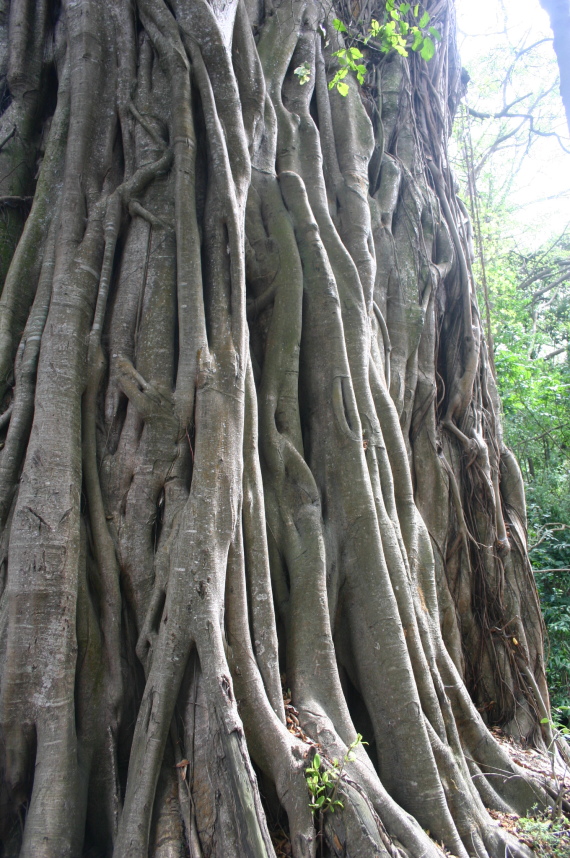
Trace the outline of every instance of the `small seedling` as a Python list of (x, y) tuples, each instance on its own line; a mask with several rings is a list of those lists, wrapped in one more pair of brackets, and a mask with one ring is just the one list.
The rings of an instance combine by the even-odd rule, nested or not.
[(568, 713), (570, 713), (570, 706), (566, 705), (563, 705), (552, 709), (553, 716), (552, 719), (546, 718), (541, 719), (541, 724), (550, 724), (552, 730), (562, 736), (570, 736), (570, 728), (560, 720), (564, 717), (568, 718)]
[(549, 725), (552, 735), (552, 744), (548, 749), (551, 753), (553, 749), (554, 744), (560, 749), (565, 760), (570, 750), (567, 745), (570, 735), (570, 728), (560, 720), (564, 717), (567, 718), (570, 711), (570, 706), (561, 706), (557, 708), (553, 708), (551, 718), (545, 717), (540, 720), (541, 724)]
[(360, 745), (366, 745), (360, 733), (348, 747), (341, 764), (337, 758), (329, 762), (329, 768), (325, 767), (322, 758), (317, 752), (314, 756), (312, 762), (305, 771), (307, 785), (311, 798), (310, 807), (313, 813), (325, 814), (327, 812), (333, 813), (337, 810), (343, 809), (344, 805), (336, 796), (338, 789), (346, 764), (355, 760), (354, 750)]
[[(551, 741), (547, 749), (551, 757), (552, 777), (557, 784), (558, 792), (558, 797), (552, 814), (553, 818), (560, 816), (566, 787), (566, 777), (568, 770), (568, 764), (570, 760), (570, 747), (568, 743), (570, 735), (570, 728), (559, 719), (569, 716), (570, 706), (553, 707), (551, 718), (545, 717), (539, 722), (550, 726)], [(557, 748), (564, 764), (564, 773), (561, 779), (555, 763), (556, 757), (555, 748)]]

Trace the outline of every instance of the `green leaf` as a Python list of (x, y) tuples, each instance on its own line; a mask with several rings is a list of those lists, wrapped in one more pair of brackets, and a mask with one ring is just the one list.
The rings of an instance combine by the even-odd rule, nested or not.
[(356, 47), (352, 47), (348, 50), (350, 51), (350, 56), (354, 59), (359, 59), (363, 57), (363, 55), (361, 51)]
[(430, 20), (430, 16), (428, 12), (424, 12), (419, 21), (419, 27), (421, 28), (425, 28), (428, 24)]
[(424, 60), (428, 61), (434, 56), (435, 52), (435, 46), (433, 42), (429, 37), (425, 37), (421, 50), (420, 54)]
[(332, 55), (338, 58), (339, 62), (342, 66), (346, 66), (349, 62), (348, 53), (346, 49), (341, 49), (332, 53)]
[(423, 43), (423, 36), (421, 32), (418, 28), (412, 28), (411, 34), (413, 35), (413, 42), (411, 46), (412, 50), (416, 52), (422, 47)]
[(348, 93), (349, 92), (349, 88), (347, 84), (342, 82), (338, 82), (337, 85), (337, 89), (341, 96), (345, 97)]
[(411, 7), (411, 3), (404, 3), (400, 5), (399, 9), (401, 14), (404, 15), (408, 13)]
[(314, 757), (313, 761), (313, 765), (315, 769), (319, 769), (321, 764), (321, 759), (319, 754), (317, 752)]
[(547, 718), (542, 718), (540, 721), (541, 724), (546, 724), (550, 723), (550, 719), (546, 717)]
[(419, 4), (416, 4), (414, 7), (413, 13), (414, 17), (418, 18), (419, 8)]
[(433, 27), (429, 27), (428, 30), (432, 37), (439, 41), (443, 38), (437, 29)]
[(333, 27), (339, 32), (348, 32), (347, 28), (343, 22), (340, 19), (336, 18), (333, 21)]
[(306, 62), (297, 67), (294, 71), (294, 75), (298, 76), (300, 85), (306, 84), (310, 80), (311, 74), (311, 68), (308, 62)]

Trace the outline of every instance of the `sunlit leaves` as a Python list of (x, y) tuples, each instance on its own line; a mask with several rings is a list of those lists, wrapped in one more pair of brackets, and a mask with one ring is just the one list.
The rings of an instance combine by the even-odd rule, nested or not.
[(302, 86), (309, 82), (311, 75), (311, 67), (308, 62), (304, 62), (294, 70), (294, 75), (298, 76), (299, 82)]
[(322, 815), (328, 812), (333, 813), (337, 810), (344, 810), (343, 801), (337, 798), (338, 789), (343, 776), (346, 764), (353, 762), (356, 758), (355, 751), (359, 746), (369, 744), (363, 741), (362, 735), (358, 733), (355, 739), (349, 745), (341, 763), (336, 757), (325, 764), (319, 753), (315, 753), (312, 761), (305, 770), (305, 775), (307, 786), (310, 796), (310, 808), (313, 813)]
[[(441, 40), (441, 35), (437, 29), (428, 25), (431, 19), (429, 13), (419, 4), (401, 3), (397, 4), (395, 0), (387, 0), (383, 20), (372, 19), (366, 34), (348, 29), (344, 22), (337, 18), (332, 21), (335, 30), (372, 51), (383, 53), (395, 52), (404, 57), (408, 56), (410, 50), (419, 54), (426, 61), (431, 60), (435, 53), (435, 40)], [(366, 64), (355, 61), (365, 58), (360, 49), (353, 44), (338, 50), (332, 54), (338, 59), (339, 69), (329, 83), (329, 89), (336, 89), (343, 96), (348, 95), (349, 87), (344, 79), (349, 71), (355, 75), (360, 86), (364, 83), (366, 74)], [(299, 74), (300, 82), (307, 82), (308, 78), (303, 77)], [(298, 68), (294, 74), (300, 73)]]
[(434, 56), (435, 52), (435, 46), (433, 42), (429, 37), (425, 37), (420, 52), (421, 57), (428, 62)]
[(423, 44), (423, 37), (421, 31), (417, 28), (413, 28), (413, 41), (411, 45), (411, 49), (415, 52), (419, 51)]

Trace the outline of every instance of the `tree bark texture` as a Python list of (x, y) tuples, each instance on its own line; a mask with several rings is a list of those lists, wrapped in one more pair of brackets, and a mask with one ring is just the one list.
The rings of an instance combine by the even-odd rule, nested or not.
[[(522, 812), (549, 796), (514, 765), (487, 729), (493, 723), (528, 741), (540, 741), (540, 716), (548, 702), (543, 669), (541, 616), (526, 550), (524, 494), (517, 463), (503, 443), (497, 396), (475, 299), (469, 222), (446, 161), (446, 142), (461, 89), (452, 4), (431, 0), (427, 7), (443, 38), (432, 62), (368, 50), (366, 84), (350, 83), (347, 97), (328, 89), (342, 41), (332, 19), (368, 21), (384, 11), (301, 0), (62, 0), (3, 0), (1, 14), (0, 202), (2, 207), (0, 330), (1, 431), (0, 472), (0, 835), (5, 855), (26, 858), (183, 858), (273, 857), (272, 832), (282, 826), (297, 858), (318, 854), (437, 858), (442, 843), (459, 858), (526, 854), (491, 820), (484, 807)], [(364, 737), (337, 788), (345, 809), (313, 819), (304, 773), (317, 747), (325, 767), (343, 757), (359, 731)], [(305, 63), (310, 79), (302, 85), (294, 70)]]
[(560, 76), (560, 93), (564, 106), (569, 130), (570, 132), (570, 0), (540, 0), (542, 6), (548, 13), (554, 38), (553, 44), (557, 57)]

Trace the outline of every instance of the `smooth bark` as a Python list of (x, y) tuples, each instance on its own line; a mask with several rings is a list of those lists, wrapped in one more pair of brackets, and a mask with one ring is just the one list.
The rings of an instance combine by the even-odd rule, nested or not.
[[(286, 830), (295, 858), (314, 858), (315, 854), (436, 858), (443, 844), (457, 857), (524, 856), (527, 850), (495, 825), (485, 808), (522, 812), (549, 795), (512, 762), (487, 729), (497, 722), (519, 739), (542, 744), (540, 721), (548, 707), (542, 652), (542, 621), (526, 548), (524, 497), (520, 472), (501, 435), (500, 408), (476, 302), (469, 223), (446, 159), (446, 140), (461, 91), (452, 6), (444, 0), (427, 4), (443, 40), (431, 62), (368, 50), (365, 86), (350, 77), (347, 97), (328, 89), (343, 41), (331, 22), (352, 13), (310, 1), (210, 3), (203, 0), (68, 0), (60, 5), (13, 0), (0, 18), (4, 97), (0, 119), (1, 193), (31, 202), (9, 210), (1, 228), (0, 375), (2, 400), (0, 466), (0, 835), (6, 855), (27, 858), (272, 856), (275, 833)], [(313, 816), (304, 772), (317, 748), (325, 770), (344, 757), (360, 731), (363, 736), (337, 787), (344, 809)], [(294, 73), (301, 65), (310, 71), (306, 84)]]

